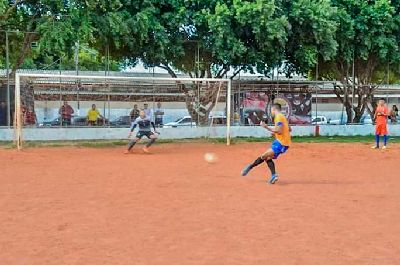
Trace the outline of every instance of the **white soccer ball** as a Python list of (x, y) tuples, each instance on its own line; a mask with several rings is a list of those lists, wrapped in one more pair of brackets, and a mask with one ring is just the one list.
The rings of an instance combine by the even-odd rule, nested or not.
[(218, 160), (218, 156), (217, 158), (216, 154), (212, 153), (205, 153), (204, 156), (204, 160), (209, 163), (213, 163), (217, 161)]

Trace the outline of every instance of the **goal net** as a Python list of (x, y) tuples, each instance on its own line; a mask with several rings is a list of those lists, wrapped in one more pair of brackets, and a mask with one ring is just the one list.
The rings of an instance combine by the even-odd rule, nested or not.
[(92, 76), (41, 74), (17, 74), (15, 84), (15, 138), (18, 148), (21, 148), (24, 140), (61, 140), (120, 139), (124, 138), (131, 123), (139, 114), (139, 110), (144, 110), (146, 114), (157, 126), (162, 138), (169, 139), (208, 137), (224, 137), (229, 145), (230, 139), (230, 97), (231, 81), (227, 79), (177, 78), (118, 76)]

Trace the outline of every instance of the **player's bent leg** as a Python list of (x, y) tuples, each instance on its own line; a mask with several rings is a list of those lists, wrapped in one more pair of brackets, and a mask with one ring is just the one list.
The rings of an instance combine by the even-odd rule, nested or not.
[(271, 172), (271, 178), (269, 179), (269, 183), (271, 184), (275, 184), (278, 179), (278, 174), (276, 172), (275, 168), (275, 164), (273, 160), (272, 159), (268, 159), (267, 161), (266, 159), (266, 162)]
[(150, 134), (149, 136), (148, 134), (148, 137), (150, 140), (143, 149), (143, 150), (145, 153), (149, 153), (149, 152), (148, 148), (153, 144), (154, 144), (157, 138), (158, 137), (154, 134)]
[(276, 173), (275, 166), (273, 159), (277, 159), (279, 156), (287, 151), (289, 147), (285, 146), (283, 146), (280, 142), (276, 141), (275, 140), (272, 144), (272, 149), (271, 147), (272, 152), (268, 152), (265, 154), (266, 158), (266, 162), (271, 172), (271, 176), (268, 182), (271, 184), (275, 184), (278, 180), (278, 174)]
[(265, 160), (273, 159), (275, 157), (275, 153), (271, 147), (270, 149), (269, 149), (264, 153), (261, 155), (261, 159), (262, 158)]
[(267, 159), (269, 160), (265, 160), (266, 163), (271, 172), (271, 175), (275, 175), (276, 174), (275, 165), (274, 161), (271, 159)]
[(272, 149), (269, 149), (259, 157), (251, 164), (250, 164), (243, 169), (241, 173), (242, 176), (246, 176), (253, 168), (263, 163), (266, 159), (271, 158), (274, 156), (274, 153)]
[(135, 146), (136, 143), (140, 141), (140, 138), (136, 138), (132, 140), (128, 143), (128, 145), (127, 150), (123, 153), (127, 154), (130, 153), (131, 149)]
[(156, 138), (151, 138), (149, 142), (147, 143), (146, 147), (149, 148), (153, 143), (154, 145), (154, 143), (156, 140)]

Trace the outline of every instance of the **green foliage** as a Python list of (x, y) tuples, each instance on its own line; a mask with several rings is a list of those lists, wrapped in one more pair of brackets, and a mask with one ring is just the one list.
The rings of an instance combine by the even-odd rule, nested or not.
[[(77, 40), (91, 52), (80, 51), (81, 69), (104, 69), (105, 59), (109, 54), (112, 59), (112, 69), (118, 69), (123, 65), (132, 65), (141, 60), (147, 65), (163, 67), (173, 73), (175, 69), (195, 76), (223, 76), (230, 68), (266, 74), (273, 68), (283, 66), (288, 75), (295, 73), (315, 75), (314, 69), (318, 63), (320, 78), (346, 80), (354, 58), (357, 79), (361, 84), (382, 80), (381, 72), (389, 65), (390, 69), (398, 68), (400, 57), (400, 0), (374, 0), (368, 1), (346, 0), (143, 0), (88, 0), (84, 1), (72, 0), (23, 0), (0, 0), (0, 30), (19, 30), (20, 33), (10, 33), (11, 64), (14, 68), (27, 67), (42, 68), (47, 66), (58, 68), (54, 62), (60, 59), (68, 69), (72, 69)], [(4, 33), (0, 32), (0, 52), (4, 55)], [(33, 41), (38, 42), (38, 48), (31, 50), (29, 44)], [(31, 30), (36, 34), (22, 34)], [(4, 65), (4, 59), (0, 58), (0, 66)], [(394, 76), (399, 71), (393, 71)]]
[(322, 0), (318, 1), (308, 0), (295, 0), (286, 4), (286, 11), (288, 15), (291, 28), (288, 42), (286, 46), (287, 61), (287, 73), (290, 74), (294, 72), (301, 73), (305, 73), (316, 66), (319, 59), (326, 61), (332, 59), (336, 55), (338, 44), (335, 36), (338, 24), (336, 21), (337, 13), (337, 9), (333, 6), (329, 0)]
[(333, 5), (337, 7), (338, 11), (337, 21), (338, 25), (335, 38), (338, 43), (338, 51), (335, 57), (330, 60), (326, 60), (321, 63), (321, 75), (329, 79), (334, 79), (343, 81), (349, 78), (349, 72), (351, 75), (353, 59), (355, 64), (355, 76), (359, 84), (368, 84), (377, 80), (374, 76), (375, 72), (386, 68), (390, 65), (398, 65), (400, 60), (400, 30), (399, 25), (400, 17), (398, 11), (400, 7), (398, 2), (387, 0), (366, 1), (334, 0)]
[[(237, 68), (250, 68), (259, 66), (260, 72), (279, 64), (283, 59), (288, 27), (288, 23), (286, 17), (278, 12), (278, 8), (272, 0), (242, 1), (146, 1), (131, 1), (109, 15), (98, 18), (97, 22), (101, 24), (102, 31), (96, 31), (96, 39), (110, 44), (113, 48), (113, 55), (130, 60), (134, 62), (140, 59), (148, 65), (159, 65), (165, 67), (173, 66), (177, 69), (198, 76), (222, 75), (229, 66)], [(118, 20), (117, 32), (114, 29), (114, 19)], [(109, 31), (115, 33), (110, 35)]]
[[(93, 27), (89, 20), (88, 14), (81, 1), (42, 1), (29, 0), (21, 1), (2, 1), (0, 5), (0, 29), (13, 31), (9, 33), (10, 53), (10, 62), (11, 66), (14, 70), (18, 68), (59, 69), (57, 60), (68, 62), (73, 60), (75, 49), (75, 42), (80, 41), (87, 42), (93, 38), (92, 33)], [(98, 56), (97, 61), (92, 59), (88, 60), (82, 59), (84, 69), (86, 63), (87, 67), (92, 68), (91, 64), (99, 69), (102, 64), (102, 57)], [(38, 42), (38, 48), (31, 49), (31, 42)], [(3, 32), (0, 37), (3, 43), (5, 43), (5, 38)], [(0, 49), (3, 54), (5, 53), (5, 45), (2, 45)]]

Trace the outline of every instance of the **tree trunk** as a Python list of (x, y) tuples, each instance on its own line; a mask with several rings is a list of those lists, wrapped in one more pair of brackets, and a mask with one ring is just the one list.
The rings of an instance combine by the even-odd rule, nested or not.
[[(222, 91), (222, 84), (218, 82), (214, 82), (208, 85), (208, 84), (204, 87), (201, 82), (193, 82), (194, 89), (190, 90), (187, 85), (177, 80), (177, 85), (180, 89), (185, 95), (185, 101), (188, 112), (192, 119), (197, 125), (203, 126), (209, 124), (209, 117), (211, 112), (214, 108), (216, 106), (216, 102), (220, 88)], [(165, 70), (169, 73), (172, 78), (177, 78), (176, 73), (166, 64), (159, 64), (157, 66)], [(219, 73), (216, 78), (225, 75), (228, 69), (225, 66)], [(209, 68), (204, 74), (207, 72), (207, 77), (210, 77), (211, 71)], [(196, 94), (200, 87), (200, 95)]]
[(352, 123), (353, 119), (353, 110), (352, 106), (351, 101), (348, 94), (348, 88), (344, 84), (343, 87), (342, 87), (338, 85), (334, 85), (334, 92), (339, 100), (343, 105), (345, 109), (347, 116), (347, 122), (345, 123)]
[(373, 113), (376, 107), (376, 102), (375, 104), (373, 95), (375, 87), (367, 85), (358, 85), (354, 87), (355, 93), (352, 95), (357, 95), (357, 101), (355, 98), (353, 99), (350, 98), (348, 93), (349, 89), (344, 86), (343, 88), (337, 85), (334, 87), (334, 91), (337, 97), (345, 108), (347, 116), (347, 123), (361, 123), (362, 116), (363, 116), (366, 109), (370, 114), (373, 118)]
[(364, 113), (364, 111), (362, 111), (362, 112), (358, 110), (358, 108), (353, 109), (355, 110), (355, 114), (354, 116), (353, 123), (361, 123), (361, 120)]
[(188, 111), (194, 122), (199, 125), (208, 125), (209, 119), (210, 114), (216, 105), (219, 90), (222, 88), (222, 84), (216, 82), (209, 85), (205, 87), (201, 87), (201, 84), (197, 84), (196, 88), (196, 89), (200, 89), (197, 86), (200, 86), (201, 91), (199, 96), (191, 94), (190, 92), (184, 84), (180, 85), (185, 87), (180, 89), (185, 93), (186, 106)]
[(374, 95), (374, 91), (376, 88), (377, 87), (370, 86), (367, 88), (368, 94), (366, 97), (365, 104), (366, 109), (368, 112), (372, 120), (374, 121), (374, 117), (375, 111), (377, 107), (377, 104)]
[[(10, 74), (10, 76), (14, 78), (16, 72), (24, 62), (27, 54), (30, 49), (30, 46), (34, 35), (30, 33), (25, 33), (22, 48), (21, 46), (21, 50), (18, 56), (15, 64), (12, 68), (12, 70)], [(27, 30), (30, 31), (32, 30), (33, 18), (29, 23)]]
[(347, 116), (347, 122), (345, 123), (350, 124), (351, 124), (353, 119), (352, 120), (353, 111), (352, 113), (352, 108), (346, 105), (345, 108)]

